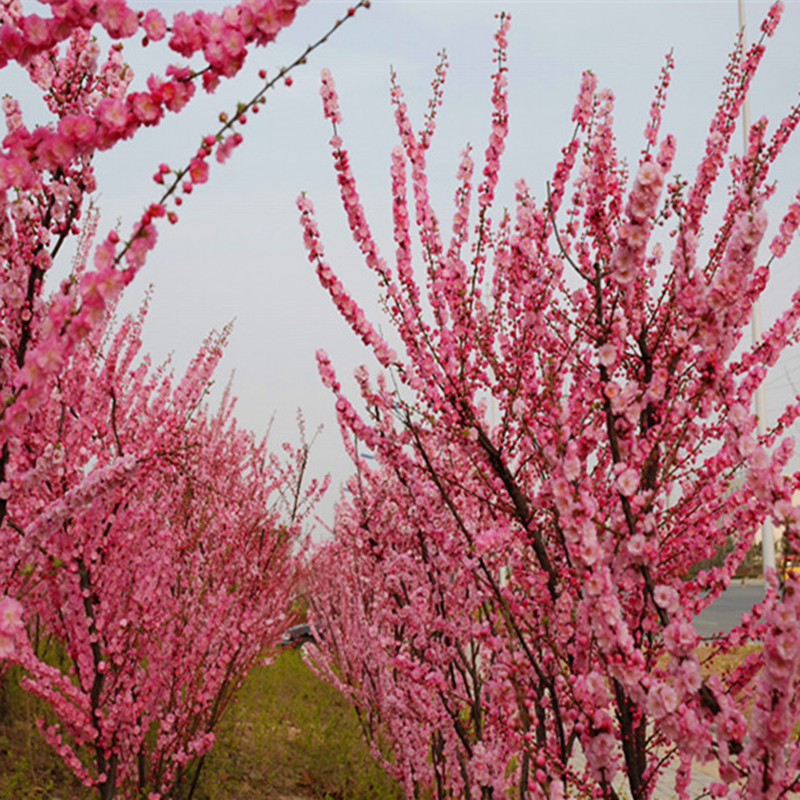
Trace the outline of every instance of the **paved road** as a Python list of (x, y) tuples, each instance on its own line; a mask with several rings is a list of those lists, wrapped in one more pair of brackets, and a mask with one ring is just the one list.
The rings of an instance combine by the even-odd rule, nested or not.
[(732, 583), (715, 602), (695, 618), (694, 622), (700, 635), (706, 637), (721, 632), (728, 632), (741, 621), (741, 615), (764, 598), (765, 588), (763, 580), (759, 581), (749, 581), (743, 585), (739, 582)]

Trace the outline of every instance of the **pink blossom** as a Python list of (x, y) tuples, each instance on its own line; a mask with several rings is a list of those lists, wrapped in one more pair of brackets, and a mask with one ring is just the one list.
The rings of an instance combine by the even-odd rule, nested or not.
[(627, 549), (630, 555), (635, 559), (641, 558), (646, 553), (646, 538), (641, 534), (636, 534), (628, 540)]
[(128, 114), (124, 103), (118, 98), (107, 97), (101, 100), (98, 104), (96, 110), (97, 117), (111, 132), (118, 132), (126, 127), (128, 119)]
[(148, 38), (153, 41), (159, 41), (165, 36), (167, 29), (166, 21), (160, 11), (156, 9), (149, 9), (145, 14), (142, 20), (142, 24)]
[(136, 13), (125, 4), (124, 0), (105, 0), (98, 4), (97, 18), (112, 38), (126, 38), (135, 34), (138, 29), (138, 19)]
[(0, 632), (13, 636), (22, 631), (24, 627), (22, 619), (23, 609), (22, 604), (14, 598), (5, 595), (0, 598)]
[(679, 607), (679, 597), (678, 593), (673, 587), (664, 585), (657, 585), (654, 591), (654, 603), (671, 615), (675, 613)]
[(323, 105), (325, 117), (328, 118), (335, 124), (341, 123), (342, 119), (341, 113), (339, 109), (338, 98), (336, 93), (334, 79), (329, 69), (325, 68), (321, 74), (321, 84), (320, 93), (323, 99)]
[(551, 779), (549, 787), (548, 800), (564, 800), (565, 796), (564, 782), (559, 779)]
[(563, 463), (563, 473), (566, 480), (573, 481), (579, 477), (581, 469), (581, 462), (574, 450), (568, 454)]
[(593, 528), (588, 529), (581, 538), (580, 556), (584, 563), (591, 566), (596, 562), (599, 556), (599, 544), (596, 532)]
[(783, 0), (778, 0), (771, 5), (767, 16), (761, 24), (761, 29), (767, 36), (771, 36), (774, 32), (778, 25), (784, 9), (784, 4)]
[(586, 70), (582, 76), (579, 96), (572, 114), (572, 120), (582, 125), (586, 125), (591, 115), (595, 92), (597, 88), (597, 79), (593, 72)]
[(631, 248), (623, 245), (618, 247), (614, 250), (610, 265), (613, 275), (619, 284), (626, 285), (632, 282), (636, 276), (639, 264), (639, 258), (637, 252)]
[(5, 632), (0, 628), (0, 659), (7, 659), (14, 655), (16, 647), (15, 644), (15, 636)]
[(655, 161), (645, 161), (640, 167), (636, 177), (636, 182), (639, 187), (651, 187), (655, 188), (660, 186), (663, 181), (663, 175), (660, 167)]
[(205, 159), (195, 158), (190, 162), (189, 174), (193, 183), (198, 184), (204, 183), (208, 180), (209, 170), (208, 164)]
[(158, 123), (163, 115), (163, 108), (155, 99), (151, 93), (144, 92), (130, 94), (129, 100), (133, 114), (139, 122), (145, 125), (154, 125)]
[(59, 123), (59, 130), (63, 135), (72, 139), (76, 144), (85, 145), (92, 141), (96, 130), (96, 124), (93, 118), (87, 114), (72, 116), (68, 116), (62, 119)]
[(770, 245), (770, 250), (776, 258), (782, 257), (785, 253), (795, 234), (800, 223), (800, 191), (795, 200), (790, 206), (779, 226), (779, 230)]
[(604, 389), (604, 394), (609, 400), (613, 401), (620, 396), (622, 390), (618, 383), (614, 381), (609, 381), (606, 385)]
[(617, 361), (617, 354), (616, 347), (610, 343), (605, 343), (599, 348), (598, 355), (599, 362), (606, 367), (610, 367)]
[(51, 22), (42, 18), (35, 14), (32, 14), (23, 19), (23, 28), (27, 41), (36, 48), (46, 46), (51, 40)]
[(181, 11), (174, 16), (172, 24), (172, 36), (169, 42), (170, 47), (181, 55), (188, 57), (202, 48), (203, 39), (200, 25), (194, 16)]
[(661, 683), (657, 683), (648, 691), (646, 707), (649, 714), (658, 720), (675, 711), (678, 705), (678, 698), (677, 694), (673, 688), (667, 684)]
[(692, 624), (682, 619), (674, 619), (664, 630), (664, 642), (667, 649), (672, 655), (680, 657), (688, 655), (696, 646), (698, 637), (697, 632)]
[(218, 163), (224, 163), (230, 156), (236, 145), (236, 141), (234, 135), (230, 135), (218, 143), (215, 153), (215, 157)]
[(684, 696), (690, 696), (699, 690), (703, 682), (699, 664), (696, 656), (691, 656), (680, 660), (675, 671), (675, 684)]
[(639, 472), (632, 467), (628, 467), (620, 474), (616, 481), (615, 486), (619, 493), (626, 497), (632, 496), (637, 490), (639, 486)]

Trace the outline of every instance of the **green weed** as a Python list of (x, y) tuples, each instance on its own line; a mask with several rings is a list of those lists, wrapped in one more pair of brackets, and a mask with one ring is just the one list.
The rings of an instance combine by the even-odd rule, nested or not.
[(255, 669), (248, 678), (235, 705), (230, 708), (219, 729), (219, 741), (208, 757), (200, 781), (198, 800), (306, 797), (323, 800), (399, 800), (402, 796), (399, 785), (374, 763), (362, 739), (354, 711), (336, 691), (316, 678), (304, 664), (298, 650), (282, 653), (272, 665)]
[[(375, 764), (362, 740), (354, 711), (336, 691), (316, 678), (303, 663), (298, 650), (283, 652), (271, 666), (254, 668), (217, 730), (218, 741), (203, 764), (194, 800), (300, 800), (305, 797), (320, 800), (400, 800), (402, 794), (397, 783)], [(0, 800), (89, 800), (95, 794), (79, 784), (41, 736), (34, 721), (46, 711), (43, 702), (20, 689), (15, 669), (7, 671), (0, 684)]]

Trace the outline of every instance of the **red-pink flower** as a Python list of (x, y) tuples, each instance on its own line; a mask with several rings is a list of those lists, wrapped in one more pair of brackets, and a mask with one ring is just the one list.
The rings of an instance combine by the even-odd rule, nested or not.
[(156, 9), (149, 9), (145, 14), (142, 20), (142, 27), (144, 28), (148, 38), (153, 41), (159, 41), (165, 36), (167, 29), (166, 21), (160, 11)]
[(136, 13), (126, 5), (125, 0), (102, 0), (97, 5), (97, 18), (112, 38), (126, 38), (134, 35), (138, 29), (138, 19)]
[(148, 126), (157, 124), (163, 116), (164, 111), (162, 106), (154, 97), (151, 93), (147, 92), (132, 93), (129, 97), (129, 101), (133, 113), (137, 120), (144, 125)]
[(624, 496), (629, 497), (633, 495), (637, 490), (639, 486), (639, 474), (637, 470), (631, 467), (627, 467), (618, 477), (615, 484), (616, 489)]
[(96, 111), (97, 119), (104, 124), (107, 129), (113, 133), (121, 132), (126, 126), (128, 122), (128, 112), (125, 104), (121, 99), (112, 97), (105, 97), (97, 104)]
[(209, 168), (207, 160), (195, 157), (190, 163), (189, 172), (191, 179), (194, 184), (204, 183), (208, 180)]

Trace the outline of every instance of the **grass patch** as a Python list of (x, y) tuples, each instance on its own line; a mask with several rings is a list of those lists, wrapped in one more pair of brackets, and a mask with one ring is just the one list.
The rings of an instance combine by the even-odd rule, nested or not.
[(87, 800), (94, 795), (75, 779), (70, 771), (45, 742), (36, 725), (36, 719), (44, 715), (46, 706), (42, 701), (21, 689), (18, 684), (19, 667), (11, 667), (0, 678), (0, 800), (52, 800), (69, 798), (73, 800)]
[[(337, 691), (315, 677), (305, 665), (298, 649), (281, 653), (271, 666), (255, 668), (245, 682), (235, 703), (229, 708), (217, 731), (218, 741), (204, 763), (194, 800), (402, 800), (400, 786), (375, 764), (361, 736), (355, 712)], [(17, 687), (17, 673), (11, 668), (0, 683), (0, 800), (88, 800), (96, 795), (80, 785), (41, 737), (34, 720), (44, 712), (43, 703)], [(702, 669), (717, 672), (736, 666), (757, 644), (716, 657)], [(699, 648), (701, 661), (710, 654), (710, 646)]]
[[(362, 740), (355, 712), (335, 690), (317, 679), (303, 663), (299, 650), (283, 652), (270, 667), (256, 667), (243, 685), (236, 703), (229, 708), (217, 730), (218, 742), (206, 758), (194, 800), (297, 800), (308, 798), (319, 800), (402, 800), (400, 786), (375, 764)], [(77, 782), (39, 733), (34, 721), (44, 713), (44, 704), (19, 688), (14, 668), (4, 675), (0, 684), (0, 800), (88, 800), (97, 796)]]
[(289, 798), (318, 798), (322, 800), (399, 800), (403, 796), (398, 784), (376, 765), (362, 739), (355, 712), (338, 692), (314, 676), (303, 662), (299, 650), (290, 650), (281, 654), (271, 666), (255, 668), (240, 691), (237, 703), (229, 709), (218, 731), (218, 742), (206, 759), (196, 796), (197, 800), (245, 800)]

